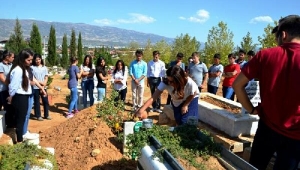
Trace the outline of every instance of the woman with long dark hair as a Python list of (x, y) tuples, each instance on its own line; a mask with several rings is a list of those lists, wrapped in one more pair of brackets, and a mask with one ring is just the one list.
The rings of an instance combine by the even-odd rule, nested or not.
[(167, 90), (171, 97), (171, 104), (173, 108), (175, 120), (178, 126), (187, 122), (189, 116), (194, 116), (198, 117), (198, 104), (199, 90), (197, 84), (190, 78), (186, 75), (183, 69), (180, 66), (176, 65), (167, 70), (166, 73), (167, 77), (161, 82), (154, 93), (151, 98), (147, 100), (145, 104), (136, 112), (136, 116), (141, 117), (147, 117), (144, 115), (142, 115), (144, 112), (152, 103), (155, 100), (162, 94), (163, 90)]
[(89, 93), (90, 105), (91, 107), (94, 103), (93, 93), (94, 85), (94, 81), (93, 79), (94, 75), (94, 71), (95, 69), (92, 62), (92, 58), (91, 55), (86, 55), (84, 59), (82, 66), (81, 64), (80, 70), (82, 70), (81, 77), (81, 84), (83, 95), (83, 104), (85, 109), (87, 106), (87, 92)]
[(106, 95), (106, 84), (108, 79), (109, 79), (106, 71), (105, 68), (106, 67), (104, 58), (100, 57), (97, 59), (96, 68), (96, 75), (98, 82), (97, 86), (98, 96), (98, 102), (102, 102), (104, 98)]
[[(32, 72), (32, 73), (35, 78), (44, 89), (47, 90), (45, 89), (48, 79), (48, 70), (46, 66), (45, 68), (41, 55), (39, 54), (35, 54), (33, 60), (33, 65), (31, 66)], [(35, 84), (33, 87), (34, 107), (34, 111), (35, 117), (39, 120), (43, 120), (42, 116), (41, 118), (40, 101), (40, 96), (41, 96), (44, 109), (44, 118), (50, 120), (51, 120), (51, 117), (49, 115), (49, 107), (48, 96), (45, 96), (39, 88)]]
[(115, 102), (116, 101), (120, 99), (124, 102), (125, 102), (127, 90), (127, 83), (128, 71), (125, 70), (125, 65), (123, 60), (118, 60), (116, 63), (115, 67), (112, 74), (112, 81), (114, 85), (114, 90), (115, 90), (120, 94), (115, 98)]
[(10, 102), (14, 108), (15, 113), (16, 117), (16, 126), (17, 142), (22, 142), (23, 140), (23, 130), (27, 112), (28, 110), (28, 100), (29, 96), (32, 92), (30, 85), (29, 75), (28, 71), (30, 68), (31, 63), (33, 58), (33, 53), (31, 50), (25, 49), (20, 52), (13, 65), (9, 74), (10, 82), (8, 88), (9, 86), (9, 96), (7, 99), (9, 104)]
[(8, 84), (6, 79), (9, 72), (12, 66), (12, 63), (14, 59), (14, 53), (11, 52), (7, 50), (6, 50), (2, 52), (2, 53), (0, 65), (0, 108), (1, 110), (3, 105), (3, 108), (6, 112), (5, 117), (5, 121), (8, 128), (12, 128), (16, 126), (15, 123), (15, 116), (11, 106), (7, 104), (7, 97), (9, 96), (8, 89)]

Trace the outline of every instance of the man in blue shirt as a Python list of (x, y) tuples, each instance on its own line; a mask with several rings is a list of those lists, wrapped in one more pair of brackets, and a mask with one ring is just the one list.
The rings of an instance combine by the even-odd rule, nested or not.
[(147, 73), (147, 64), (146, 62), (142, 60), (143, 55), (143, 51), (141, 50), (136, 50), (135, 54), (136, 56), (136, 60), (135, 60), (130, 63), (129, 74), (132, 79), (131, 86), (132, 90), (132, 94), (133, 110), (136, 110), (140, 108), (143, 104), (144, 86), (145, 86), (144, 79), (146, 77)]
[(209, 76), (208, 81), (208, 92), (214, 94), (216, 94), (219, 86), (219, 84), (221, 80), (222, 74), (224, 70), (224, 68), (222, 64), (220, 64), (220, 61), (221, 55), (218, 53), (214, 55), (214, 64), (209, 68), (208, 72)]

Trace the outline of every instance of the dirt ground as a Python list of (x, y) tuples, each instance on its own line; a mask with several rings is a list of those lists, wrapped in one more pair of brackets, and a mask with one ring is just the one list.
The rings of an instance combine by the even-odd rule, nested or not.
[[(49, 109), (52, 120), (46, 120), (42, 121), (32, 120), (29, 121), (29, 132), (40, 133), (40, 145), (44, 147), (55, 147), (55, 155), (58, 163), (59, 169), (90, 169), (94, 170), (101, 169), (136, 169), (136, 161), (124, 160), (121, 152), (122, 148), (122, 144), (116, 140), (116, 136), (112, 133), (110, 128), (103, 122), (99, 119), (95, 119), (95, 115), (97, 114), (96, 105), (82, 110), (71, 119), (67, 119), (63, 116), (67, 111), (68, 106), (65, 97), (70, 93), (67, 87), (67, 80), (63, 80), (61, 75), (53, 75), (53, 81), (48, 90), (48, 94), (50, 97), (50, 109)], [(128, 91), (126, 99), (126, 110), (131, 111), (131, 98), (130, 81), (128, 81)], [(222, 167), (215, 165), (219, 162), (216, 160), (209, 160), (210, 169), (223, 169)], [(6, 132), (0, 140), (0, 143), (12, 136), (12, 133)], [(149, 88), (145, 88), (144, 100), (148, 99), (151, 95)], [(157, 124), (158, 118), (158, 113), (149, 113), (149, 115)], [(167, 92), (162, 93), (162, 104), (166, 104)], [(95, 148), (99, 155), (95, 156), (91, 155)], [(54, 90), (54, 86), (59, 86), (61, 91)], [(217, 94), (221, 94), (221, 89), (219, 89)], [(33, 114), (33, 109), (31, 113)]]

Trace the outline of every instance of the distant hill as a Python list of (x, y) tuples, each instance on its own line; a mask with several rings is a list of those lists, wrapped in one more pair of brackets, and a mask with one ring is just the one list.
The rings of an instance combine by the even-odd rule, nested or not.
[[(32, 24), (35, 23), (38, 25), (41, 36), (48, 36), (52, 24), (55, 27), (57, 40), (57, 45), (62, 44), (62, 38), (65, 33), (70, 36), (73, 28), (76, 32), (77, 39), (80, 31), (82, 35), (82, 41), (84, 45), (90, 45), (94, 46), (96, 45), (119, 46), (125, 46), (134, 41), (139, 43), (141, 45), (145, 45), (149, 38), (153, 44), (164, 39), (167, 43), (171, 44), (174, 39), (158, 35), (148, 33), (144, 33), (131, 30), (122, 29), (114, 27), (104, 26), (98, 26), (81, 23), (72, 23), (52, 22), (48, 22), (36, 20), (19, 20), (21, 24), (24, 38), (30, 38), (30, 32), (32, 28)], [(0, 19), (0, 41), (3, 40), (8, 39), (14, 29), (15, 23), (15, 19)], [(69, 36), (68, 39), (69, 42)]]

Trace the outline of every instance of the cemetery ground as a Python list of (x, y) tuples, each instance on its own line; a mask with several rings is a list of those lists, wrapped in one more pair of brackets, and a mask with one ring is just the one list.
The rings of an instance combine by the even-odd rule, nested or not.
[[(67, 87), (67, 80), (63, 80), (61, 75), (57, 74), (52, 76), (53, 80), (47, 92), (50, 97), (50, 114), (52, 120), (39, 121), (30, 119), (29, 124), (29, 131), (31, 132), (40, 134), (40, 145), (44, 147), (51, 147), (55, 148), (55, 157), (57, 161), (59, 170), (60, 169), (136, 169), (137, 165), (136, 162), (129, 159), (125, 159), (122, 154), (122, 142), (118, 141), (117, 137), (106, 123), (100, 119), (95, 117), (97, 114), (96, 105), (82, 110), (71, 119), (66, 119), (64, 115), (67, 111), (68, 106), (65, 97), (71, 93)], [(208, 130), (218, 142), (225, 144), (228, 149), (232, 149), (236, 144), (243, 140), (252, 140), (252, 137), (245, 137), (241, 139), (233, 139), (209, 125), (200, 122), (198, 127)], [(131, 112), (131, 82), (128, 78), (128, 90), (125, 105), (125, 112)], [(14, 131), (8, 129), (0, 140), (0, 144), (3, 144), (15, 138)], [(212, 158), (207, 161), (207, 169), (224, 169), (217, 160)], [(149, 116), (155, 125), (158, 121), (159, 113), (149, 112)], [(149, 87), (145, 86), (144, 101), (148, 99), (151, 95)], [(167, 96), (167, 92), (164, 92), (161, 97), (163, 106), (166, 102)], [(187, 169), (192, 169), (182, 160), (178, 161)], [(221, 89), (219, 88), (217, 95), (222, 95)], [(62, 89), (59, 91), (53, 87), (58, 86)], [(112, 91), (108, 86), (108, 94)], [(43, 114), (43, 107), (40, 108)], [(207, 91), (205, 87), (203, 91)], [(243, 156), (241, 152), (239, 156)], [(33, 114), (33, 109), (31, 113)]]

